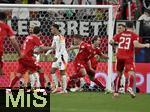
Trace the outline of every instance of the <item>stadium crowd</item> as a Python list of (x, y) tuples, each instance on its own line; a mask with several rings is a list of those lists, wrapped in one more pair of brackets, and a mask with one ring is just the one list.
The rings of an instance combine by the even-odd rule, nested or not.
[[(81, 4), (79, 5), (88, 4), (86, 5), (91, 4), (93, 5), (98, 4), (96, 5), (113, 4), (117, 9), (116, 20), (118, 21), (122, 21), (131, 20), (135, 21), (139, 20), (140, 22), (140, 26), (141, 26), (138, 32), (139, 32), (139, 35), (143, 38), (143, 42), (149, 42), (150, 35), (148, 29), (150, 29), (150, 26), (147, 26), (150, 20), (150, 0), (118, 0), (118, 2), (112, 2), (112, 0), (1, 0), (1, 3), (7, 3), (26, 4), (64, 4), (68, 5), (69, 4)], [(39, 11), (38, 13), (34, 11), (32, 11), (26, 8), (22, 8), (18, 9), (19, 8), (15, 8), (11, 11), (8, 11), (8, 17), (11, 19), (28, 19), (34, 18), (34, 19), (38, 17), (38, 18), (42, 19), (46, 18), (50, 20), (56, 20), (54, 19), (61, 20), (71, 18), (75, 19), (79, 19), (80, 15), (86, 15), (82, 17), (84, 18), (80, 18), (80, 20), (83, 19), (89, 20), (95, 18), (96, 22), (97, 20), (101, 20), (105, 15), (103, 15), (104, 11), (102, 10), (98, 10), (89, 12), (89, 11), (84, 12), (84, 9), (82, 12), (77, 10), (75, 11), (71, 10), (55, 11)], [(136, 56), (136, 62), (149, 62), (150, 58), (148, 49), (142, 49)], [(131, 12), (131, 16), (129, 18), (129, 11), (128, 2), (130, 1)], [(142, 21), (147, 21), (145, 22)]]
[[(119, 20), (126, 20), (130, 19), (129, 16), (129, 11), (131, 8), (131, 18), (132, 20), (136, 20), (142, 15), (146, 13), (144, 13), (145, 9), (145, 7), (148, 9), (150, 9), (150, 0), (114, 0), (116, 1), (112, 0), (1, 0), (0, 3), (5, 3), (12, 4), (10, 3), (21, 4), (56, 4), (73, 5), (106, 5), (113, 4), (114, 6), (118, 5), (119, 6), (118, 9), (116, 19)], [(129, 6), (129, 1), (130, 3), (130, 9)]]
[(130, 1), (131, 13), (131, 19), (134, 20), (138, 19), (143, 12), (144, 14), (144, 7), (150, 8), (150, 0), (114, 0), (116, 1), (112, 0), (1, 0), (0, 4), (1, 3), (16, 3), (20, 4), (18, 3), (29, 4), (60, 4), (71, 5), (69, 4), (74, 5), (104, 5), (108, 4), (119, 5), (118, 14), (116, 19), (126, 20), (129, 19), (129, 11), (128, 13), (129, 8), (128, 5)]

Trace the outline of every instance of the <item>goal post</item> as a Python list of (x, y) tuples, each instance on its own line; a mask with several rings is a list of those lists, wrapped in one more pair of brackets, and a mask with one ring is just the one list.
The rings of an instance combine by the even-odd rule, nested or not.
[[(101, 38), (101, 44), (100, 46), (103, 52), (108, 55), (109, 59), (108, 62), (103, 60), (100, 62), (99, 67), (98, 67), (101, 72), (106, 72), (106, 74), (108, 74), (106, 85), (107, 90), (111, 90), (111, 78), (113, 73), (112, 70), (112, 58), (113, 53), (112, 48), (109, 44), (109, 42), (113, 36), (113, 6), (111, 5), (53, 5), (31, 4), (0, 4), (0, 10), (3, 10), (9, 12), (9, 18), (7, 22), (7, 23), (11, 25), (16, 32), (17, 39), (21, 47), (22, 42), (29, 33), (28, 30), (29, 26), (34, 23), (38, 24), (41, 28), (41, 39), (44, 44), (48, 46), (50, 46), (52, 41), (52, 35), (50, 31), (50, 27), (52, 23), (56, 23), (60, 26), (60, 30), (63, 35), (65, 35), (67, 42), (67, 47), (71, 46), (72, 40), (72, 35), (77, 34), (79, 34), (83, 36), (83, 40), (90, 42), (91, 38), (97, 36)], [(11, 44), (10, 45), (9, 39), (6, 39), (4, 46), (5, 51), (4, 56), (4, 62), (15, 62), (17, 59), (15, 50)], [(12, 17), (13, 10), (20, 11), (15, 9), (27, 9), (22, 11), (26, 11), (29, 13), (29, 17), (25, 18), (24, 17), (19, 17), (19, 15)], [(5, 71), (10, 70), (15, 70), (13, 69), (9, 69), (9, 66), (5, 66)], [(44, 62), (46, 62), (45, 58), (42, 55), (41, 60)], [(49, 71), (49, 66), (48, 66), (44, 69), (48, 69), (45, 71)], [(27, 16), (27, 13), (25, 12), (25, 16)], [(17, 13), (21, 15), (21, 12)], [(71, 67), (67, 69), (72, 69)]]

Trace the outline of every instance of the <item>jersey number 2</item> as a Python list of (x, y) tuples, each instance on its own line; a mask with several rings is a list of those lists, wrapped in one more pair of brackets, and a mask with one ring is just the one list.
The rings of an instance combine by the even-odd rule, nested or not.
[(131, 40), (131, 38), (129, 38), (121, 37), (120, 40), (118, 48), (123, 49), (129, 49)]

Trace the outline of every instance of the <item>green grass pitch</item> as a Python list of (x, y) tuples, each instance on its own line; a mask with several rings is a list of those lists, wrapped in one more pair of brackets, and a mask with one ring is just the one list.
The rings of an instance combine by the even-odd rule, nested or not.
[(51, 112), (150, 112), (150, 94), (137, 94), (136, 98), (132, 99), (128, 94), (122, 95), (121, 95), (117, 98), (112, 98), (112, 94), (97, 93), (89, 92), (82, 92), (80, 93), (59, 94), (51, 94), (50, 96), (51, 108)]

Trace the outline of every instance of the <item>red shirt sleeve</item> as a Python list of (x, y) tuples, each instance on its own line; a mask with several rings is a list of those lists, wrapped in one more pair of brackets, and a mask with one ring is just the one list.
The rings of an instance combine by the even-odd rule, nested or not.
[(96, 54), (101, 56), (102, 54), (102, 50), (101, 52), (100, 48), (96, 48)]
[(119, 40), (120, 34), (115, 34), (117, 35), (114, 35), (113, 39), (115, 42), (119, 42)]
[(91, 45), (86, 43), (85, 46), (86, 50), (90, 52), (92, 51), (92, 49)]
[(15, 34), (13, 30), (10, 26), (6, 24), (6, 29), (8, 37), (9, 36), (13, 36)]
[(133, 34), (133, 38), (132, 36), (134, 42), (136, 39), (138, 42), (140, 37), (136, 34)]
[(37, 37), (35, 37), (34, 40), (35, 45), (38, 46), (43, 46), (43, 44), (41, 40)]

